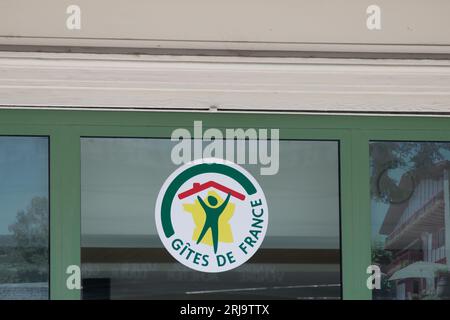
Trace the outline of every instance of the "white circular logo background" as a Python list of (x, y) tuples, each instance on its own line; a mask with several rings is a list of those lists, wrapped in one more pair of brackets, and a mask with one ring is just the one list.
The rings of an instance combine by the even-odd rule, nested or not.
[(190, 162), (180, 167), (169, 176), (161, 188), (156, 202), (155, 215), (157, 229), (159, 236), (165, 247), (176, 260), (188, 267), (195, 270), (205, 272), (221, 272), (233, 269), (245, 263), (258, 249), (262, 243), (266, 233), (268, 224), (268, 209), (265, 196), (260, 186), (253, 176), (240, 166), (232, 162), (221, 159), (208, 158)]

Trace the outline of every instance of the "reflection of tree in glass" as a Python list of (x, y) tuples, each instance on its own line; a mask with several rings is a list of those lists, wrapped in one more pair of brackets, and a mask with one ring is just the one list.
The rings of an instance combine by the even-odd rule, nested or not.
[(372, 245), (372, 262), (373, 262), (378, 265), (384, 266), (390, 264), (392, 260), (392, 254), (390, 251), (384, 250), (384, 245), (383, 243), (379, 241), (375, 241)]
[(49, 232), (48, 213), (48, 201), (46, 197), (34, 197), (27, 208), (18, 212), (17, 211), (16, 222), (8, 227), (13, 234), (15, 242), (15, 251), (14, 253), (15, 259), (18, 264), (17, 270), (20, 281), (24, 282), (28, 281), (32, 282), (43, 281), (47, 281), (48, 277), (48, 236)]
[(383, 242), (375, 241), (372, 245), (372, 250), (371, 254), (372, 258), (372, 263), (379, 266), (382, 272), (381, 279), (381, 286), (382, 290), (373, 290), (373, 299), (390, 299), (393, 294), (392, 287), (392, 283), (387, 279), (385, 267), (387, 266), (393, 261), (392, 252), (384, 250), (384, 246)]
[[(444, 153), (450, 151), (450, 143), (432, 142), (374, 142), (370, 144), (371, 166), (371, 198), (386, 203), (407, 200), (415, 183), (417, 183), (424, 177), (431, 179), (439, 177), (433, 175), (433, 168), (437, 162), (446, 159)], [(386, 174), (386, 170), (393, 170), (396, 169), (402, 169), (408, 172), (410, 177), (408, 186), (401, 190), (398, 187), (398, 182)]]

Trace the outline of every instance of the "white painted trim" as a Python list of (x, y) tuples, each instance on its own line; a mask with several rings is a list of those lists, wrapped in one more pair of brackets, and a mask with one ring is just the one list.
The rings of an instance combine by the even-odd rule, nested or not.
[(217, 106), (219, 110), (298, 112), (376, 112), (387, 113), (394, 112), (417, 113), (450, 113), (450, 60), (405, 60), (357, 59), (221, 57), (129, 55), (47, 53), (0, 52), (0, 107), (96, 108), (119, 109), (172, 110), (209, 110), (211, 106)]

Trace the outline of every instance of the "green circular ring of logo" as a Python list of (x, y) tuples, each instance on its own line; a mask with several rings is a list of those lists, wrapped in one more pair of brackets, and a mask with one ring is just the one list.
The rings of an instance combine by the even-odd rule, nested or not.
[(174, 234), (174, 230), (170, 216), (172, 203), (176, 193), (184, 182), (196, 175), (206, 173), (216, 173), (228, 176), (240, 183), (249, 196), (257, 192), (256, 188), (252, 183), (245, 175), (234, 168), (220, 163), (202, 163), (187, 169), (181, 173), (171, 182), (166, 191), (163, 198), (161, 208), (161, 223), (166, 237), (169, 238)]

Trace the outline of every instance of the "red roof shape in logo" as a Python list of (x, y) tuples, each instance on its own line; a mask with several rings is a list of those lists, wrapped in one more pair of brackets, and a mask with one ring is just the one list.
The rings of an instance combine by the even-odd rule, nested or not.
[(234, 197), (240, 200), (245, 200), (245, 195), (242, 194), (229, 188), (218, 183), (213, 181), (209, 181), (203, 184), (198, 183), (194, 183), (192, 188), (177, 195), (180, 200), (195, 194), (209, 188), (214, 188), (228, 194), (230, 194)]

